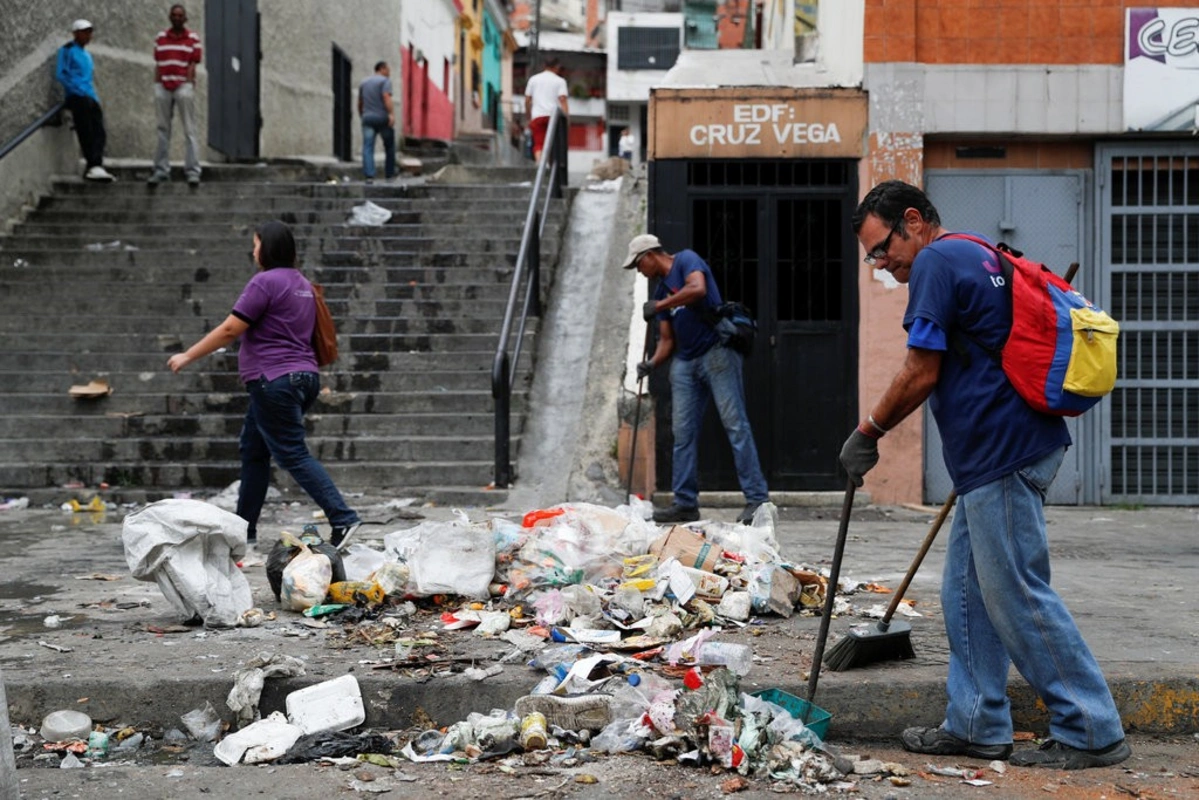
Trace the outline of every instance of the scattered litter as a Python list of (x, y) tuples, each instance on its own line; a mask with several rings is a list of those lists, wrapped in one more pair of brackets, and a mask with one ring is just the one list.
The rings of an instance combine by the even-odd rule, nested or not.
[(48, 629), (56, 629), (61, 627), (62, 623), (62, 618), (58, 615), (49, 615), (43, 619), (43, 626)]
[(68, 653), (73, 651), (71, 647), (66, 647), (49, 643), (45, 641), (37, 641), (39, 646), (61, 653)]
[(305, 675), (304, 663), (298, 659), (288, 655), (264, 653), (252, 658), (245, 667), (234, 672), (234, 685), (227, 696), (226, 705), (234, 712), (239, 727), (250, 724), (260, 718), (258, 704), (267, 678), (282, 677), (296, 677)]
[(350, 216), (347, 222), (352, 225), (373, 226), (382, 225), (391, 219), (392, 213), (388, 210), (368, 200), (352, 207)]
[(90, 243), (84, 246), (85, 251), (94, 252), (101, 252), (121, 249), (122, 245), (120, 239), (106, 242)]
[(206, 701), (203, 708), (194, 709), (181, 716), (181, 720), (194, 740), (201, 741), (214, 741), (219, 733), (221, 726), (221, 721), (210, 701)]
[(97, 494), (86, 504), (81, 504), (78, 500), (73, 498), (59, 506), (62, 511), (74, 513), (93, 512), (104, 512), (108, 510), (107, 504)]
[(304, 732), (300, 727), (290, 724), (281, 712), (276, 711), (267, 717), (223, 738), (214, 748), (214, 755), (227, 765), (232, 766), (242, 763), (251, 764), (274, 760), (285, 754)]
[(0, 510), (16, 510), (28, 508), (29, 504), (29, 497), (20, 497), (18, 498), (12, 498), (4, 499), (0, 504)]
[(68, 391), (69, 396), (78, 399), (94, 399), (111, 395), (114, 390), (109, 384), (106, 379), (101, 378), (92, 380), (87, 384), (71, 386)]
[(311, 734), (345, 730), (362, 724), (365, 720), (365, 711), (359, 685), (355, 677), (349, 674), (291, 692), (285, 701), (288, 720), (305, 734)]
[(122, 576), (97, 572), (89, 574), (72, 576), (77, 580), (119, 581), (122, 580)]
[(92, 720), (87, 714), (71, 709), (52, 712), (44, 718), (40, 730), (40, 736), (48, 742), (62, 742), (70, 740), (86, 739), (92, 727)]

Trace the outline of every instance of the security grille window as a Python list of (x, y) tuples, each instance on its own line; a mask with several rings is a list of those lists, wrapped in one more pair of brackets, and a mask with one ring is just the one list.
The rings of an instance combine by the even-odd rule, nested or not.
[(1116, 155), (1111, 158), (1108, 202), (1110, 210), (1111, 311), (1121, 325), (1119, 352), (1119, 379), (1111, 402), (1111, 458), (1112, 494), (1118, 498), (1162, 502), (1195, 503), (1199, 498), (1199, 274), (1194, 271), (1199, 259), (1199, 157), (1188, 155)]
[(756, 204), (756, 199), (703, 199), (694, 201), (692, 214), (696, 238), (692, 248), (709, 264), (724, 301), (741, 301), (753, 308), (757, 296), (758, 256), (759, 249)]
[(675, 65), (680, 49), (680, 33), (678, 28), (635, 27), (623, 27), (618, 30), (618, 70), (668, 70)]
[(844, 162), (832, 161), (741, 161), (698, 160), (688, 163), (688, 186), (768, 186), (828, 187), (843, 186), (849, 181), (848, 168)]
[(626, 122), (630, 120), (629, 106), (619, 105), (610, 105), (608, 108), (608, 119), (612, 122)]

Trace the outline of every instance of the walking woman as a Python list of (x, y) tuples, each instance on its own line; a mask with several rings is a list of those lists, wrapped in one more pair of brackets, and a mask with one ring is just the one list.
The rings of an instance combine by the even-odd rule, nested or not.
[(345, 549), (361, 522), (356, 512), (348, 507), (324, 467), (310, 454), (305, 441), (303, 415), (314, 403), (320, 391), (320, 376), (312, 341), (316, 310), (312, 285), (297, 268), (296, 244), (290, 228), (280, 221), (267, 221), (254, 234), (252, 257), (257, 271), (244, 288), (228, 317), (189, 349), (170, 358), (167, 364), (173, 373), (244, 336), (238, 355), (240, 377), (248, 389), (250, 401), (240, 437), (241, 479), (236, 513), (248, 522), (248, 542), (257, 542), (257, 524), (269, 487), (271, 458), (284, 468), (324, 512), (332, 527), (330, 542), (339, 549)]

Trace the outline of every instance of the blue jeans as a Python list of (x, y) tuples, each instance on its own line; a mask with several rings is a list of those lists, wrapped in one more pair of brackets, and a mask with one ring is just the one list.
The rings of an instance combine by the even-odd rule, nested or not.
[(366, 178), (371, 179), (375, 178), (375, 141), (377, 135), (382, 139), (385, 152), (385, 178), (393, 178), (396, 173), (396, 149), (394, 128), (387, 125), (387, 118), (370, 115), (362, 117), (363, 149), (363, 171)]
[(731, 446), (739, 482), (748, 503), (759, 503), (768, 500), (767, 484), (761, 469), (751, 428), (746, 411), (742, 372), (742, 356), (730, 348), (714, 345), (705, 355), (689, 360), (673, 359), (670, 373), (673, 409), (672, 424), (673, 440), (672, 488), (676, 505), (687, 508), (698, 508), (698, 443), (702, 420), (710, 397), (715, 399), (717, 409)]
[(982, 745), (1012, 742), (1012, 724), (1006, 690), (1011, 662), (1050, 710), (1050, 737), (1074, 748), (1094, 749), (1108, 746), (1124, 737), (1120, 718), (1103, 675), (1063, 601), (1050, 586), (1049, 550), (1043, 511), (1044, 496), (1062, 462), (1065, 449), (1061, 447), (1029, 465), (961, 496), (948, 541), (941, 596), (950, 651), (945, 729), (957, 737)]
[(359, 522), (359, 516), (348, 507), (325, 469), (311, 454), (306, 446), (303, 416), (316, 400), (320, 390), (320, 374), (312, 372), (293, 372), (271, 381), (261, 378), (247, 384), (250, 402), (240, 436), (241, 480), (236, 513), (248, 522), (248, 538), (256, 538), (256, 527), (269, 487), (271, 458), (285, 469), (323, 511), (332, 526), (341, 527)]

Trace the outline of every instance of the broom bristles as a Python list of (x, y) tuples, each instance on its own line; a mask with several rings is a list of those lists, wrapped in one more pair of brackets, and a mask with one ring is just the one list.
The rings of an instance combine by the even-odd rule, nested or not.
[(824, 662), (831, 671), (843, 671), (883, 661), (911, 659), (915, 656), (910, 637), (911, 628), (906, 623), (896, 622), (887, 630), (881, 630), (881, 624), (870, 627), (850, 630), (830, 649), (824, 654)]

